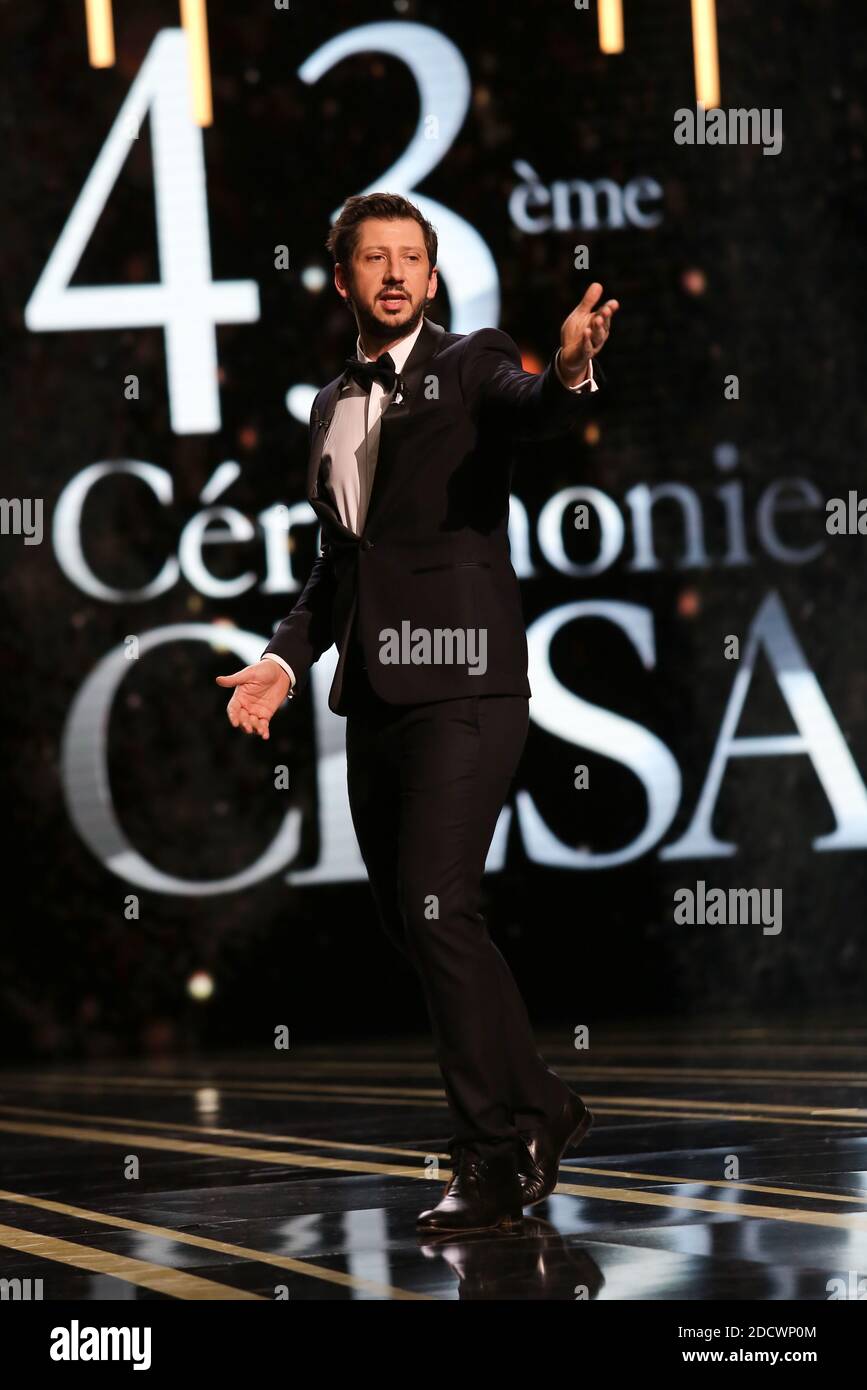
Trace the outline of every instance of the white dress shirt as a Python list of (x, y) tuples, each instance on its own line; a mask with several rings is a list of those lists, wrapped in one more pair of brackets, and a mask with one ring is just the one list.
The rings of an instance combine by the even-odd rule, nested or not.
[[(392, 396), (379, 381), (373, 380), (368, 394), (351, 376), (341, 390), (325, 439), (322, 456), (324, 479), (333, 494), (341, 521), (359, 536), (363, 530), (378, 452), (384, 398)], [(415, 330), (389, 349), (397, 374), (401, 373), (417, 339), (423, 323), (423, 315)], [(577, 393), (598, 391), (591, 358), (586, 379), (567, 389)], [(294, 671), (277, 653), (266, 653), (264, 658), (277, 662), (290, 677), (290, 696), (295, 683)], [(356, 346), (358, 360), (366, 362), (375, 360), (364, 353), (359, 336)], [(555, 358), (555, 369), (560, 382), (567, 385), (560, 371), (559, 348)]]

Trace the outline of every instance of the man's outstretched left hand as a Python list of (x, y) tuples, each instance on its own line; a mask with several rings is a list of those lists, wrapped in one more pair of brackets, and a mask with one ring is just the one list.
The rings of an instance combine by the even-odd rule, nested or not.
[(592, 282), (581, 301), (563, 323), (561, 330), (561, 348), (559, 364), (562, 373), (571, 386), (585, 379), (591, 359), (597, 355), (608, 339), (612, 317), (620, 305), (615, 298), (600, 304), (603, 287), (599, 282)]

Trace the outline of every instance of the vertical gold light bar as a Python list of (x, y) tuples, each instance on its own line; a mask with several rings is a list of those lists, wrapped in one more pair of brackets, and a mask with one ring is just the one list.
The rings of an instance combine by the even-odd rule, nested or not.
[(115, 51), (112, 8), (112, 0), (85, 0), (89, 63), (96, 68), (112, 67), (115, 62)]
[(720, 106), (720, 87), (715, 0), (691, 0), (696, 98), (696, 102), (706, 109)]
[(600, 50), (604, 53), (621, 53), (624, 48), (624, 34), (622, 0), (598, 0), (598, 21)]
[(190, 76), (193, 99), (193, 113), (196, 124), (200, 126), (210, 126), (213, 119), (205, 0), (180, 0), (181, 24), (187, 33), (190, 59)]

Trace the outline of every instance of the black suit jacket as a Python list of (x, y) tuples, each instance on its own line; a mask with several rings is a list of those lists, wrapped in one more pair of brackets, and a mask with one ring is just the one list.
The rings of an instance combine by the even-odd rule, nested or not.
[[(572, 393), (557, 379), (553, 358), (540, 375), (523, 372), (517, 347), (507, 333), (489, 328), (461, 336), (425, 319), (403, 371), (403, 401), (393, 399), (383, 413), (377, 461), (365, 524), (360, 537), (344, 525), (320, 472), (325, 437), (346, 372), (318, 392), (311, 411), (307, 497), (322, 523), (321, 552), (291, 613), (280, 624), (266, 649), (285, 659), (297, 677), (293, 695), (304, 687), (312, 664), (336, 641), (340, 653), (328, 705), (337, 714), (347, 713), (342, 700), (346, 662), (352, 641), (360, 641), (372, 688), (386, 701), (401, 705), (483, 694), (530, 694), (525, 629), (518, 580), (511, 563), (507, 530), (514, 441), (542, 440), (564, 434), (587, 415), (589, 392)], [(408, 620), (412, 629), (486, 632), (486, 669), (473, 674), (471, 664), (390, 664), (382, 660), (384, 631), (400, 631)], [(594, 361), (594, 376), (601, 387), (605, 378)]]

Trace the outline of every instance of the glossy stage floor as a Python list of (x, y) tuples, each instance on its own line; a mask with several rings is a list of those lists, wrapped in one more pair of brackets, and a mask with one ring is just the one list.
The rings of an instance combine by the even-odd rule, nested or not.
[(595, 1028), (592, 1050), (578, 1053), (559, 1037), (538, 1035), (542, 1055), (592, 1106), (597, 1121), (579, 1154), (565, 1162), (553, 1197), (526, 1212), (522, 1234), (469, 1236), (432, 1243), (416, 1235), (415, 1216), (438, 1199), (448, 1174), (448, 1119), (438, 1069), (424, 1039), (312, 1047), (261, 1058), (250, 1054), (154, 1062), (52, 1064), (6, 1069), (0, 1076), (0, 1278), (32, 1280), (30, 1297), (83, 1300), (813, 1300), (856, 1296), (851, 1280), (867, 1277), (867, 1029), (656, 1025)]

